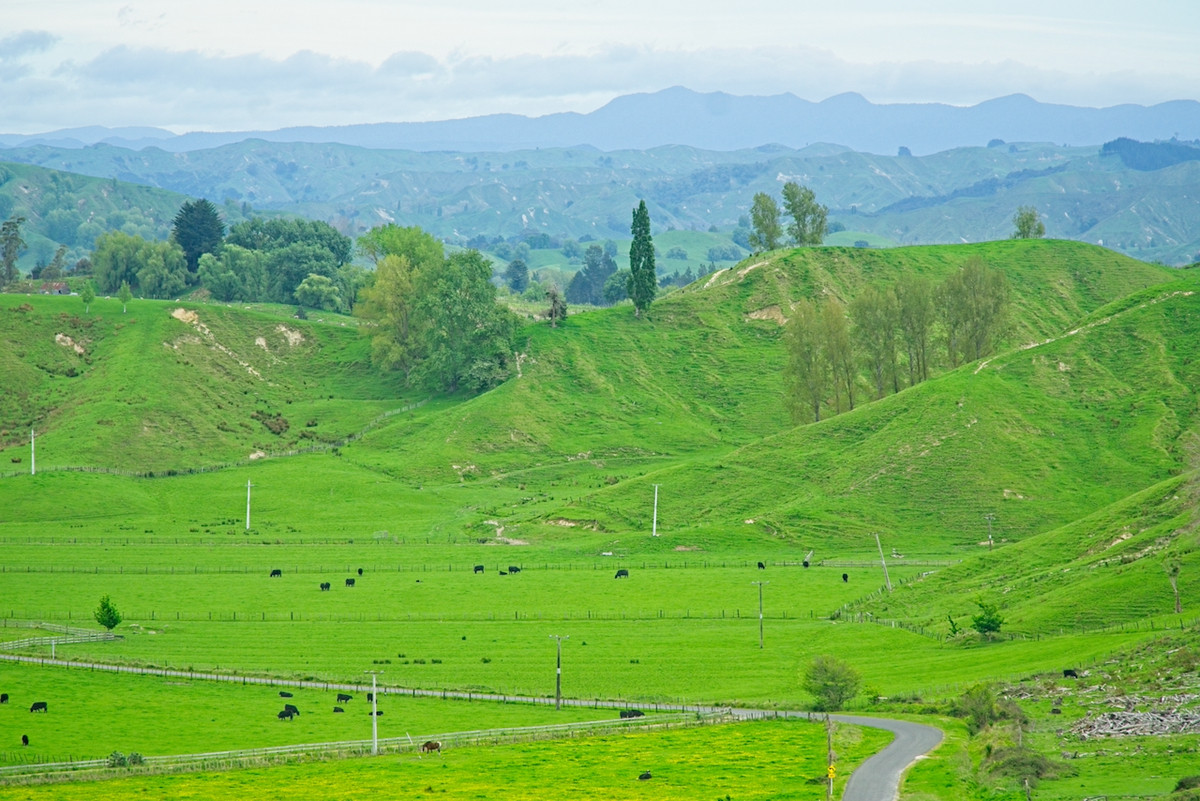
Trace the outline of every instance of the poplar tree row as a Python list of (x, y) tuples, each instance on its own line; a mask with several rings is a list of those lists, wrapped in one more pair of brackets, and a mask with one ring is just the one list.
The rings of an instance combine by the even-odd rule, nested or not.
[(852, 409), (861, 392), (868, 391), (875, 400), (928, 379), (932, 357), (950, 369), (991, 354), (1005, 331), (1009, 296), (1006, 276), (975, 257), (938, 286), (922, 276), (907, 275), (888, 289), (869, 286), (846, 305), (831, 295), (820, 300), (802, 299), (795, 305), (784, 336), (787, 359), (785, 386), (786, 404), (795, 422), (816, 422), (829, 415)]

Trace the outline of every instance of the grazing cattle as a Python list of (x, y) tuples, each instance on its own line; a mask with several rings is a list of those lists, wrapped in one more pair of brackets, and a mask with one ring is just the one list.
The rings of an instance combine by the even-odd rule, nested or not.
[(507, 571), (511, 574), (515, 574), (521, 572), (521, 568), (518, 566), (509, 566)]
[(357, 573), (360, 576), (364, 575), (363, 574), (363, 570), (362, 568), (358, 568)]
[(344, 709), (336, 705), (333, 709), (334, 714), (335, 713), (344, 713)]
[(1079, 678), (1077, 671), (1073, 669), (1064, 669), (1062, 672), (1064, 678)]
[(292, 719), (297, 713), (296, 713), (289, 709), (285, 709), (277, 714), (277, 718), (280, 720), (286, 720), (291, 721)]
[(642, 711), (634, 709), (628, 710), (621, 710), (619, 714), (621, 718), (637, 718), (645, 715)]
[(297, 707), (291, 704), (285, 704), (285, 711), (289, 711), (293, 713), (293, 715), (299, 716), (300, 712)]
[(374, 694), (372, 693), (367, 693), (367, 701), (369, 702), (374, 700)]
[(281, 569), (272, 569), (269, 577), (281, 577), (282, 573)]
[(427, 741), (421, 745), (422, 752), (441, 752), (441, 745), (440, 741)]
[(293, 693), (286, 691), (279, 691), (279, 696), (282, 698), (289, 698), (293, 697)]
[(9, 697), (8, 693), (0, 693), (0, 704), (5, 704), (9, 702)]
[(331, 582), (322, 582), (320, 586), (321, 591), (331, 591)]
[(504, 576), (509, 574), (506, 571), (502, 570), (499, 571), (499, 572), (499, 575)]
[(623, 577), (628, 578), (629, 576), (629, 571), (626, 569), (618, 569), (614, 577), (618, 579)]
[(1058, 715), (1062, 714), (1062, 712), (1060, 708), (1054, 707), (1056, 708), (1051, 708), (1050, 713), (1050, 714), (1054, 714)]
[(765, 570), (765, 565), (763, 562), (759, 561), (757, 564), (757, 568), (760, 570)]
[(808, 560), (803, 560), (802, 564), (804, 568), (809, 568), (810, 564)]
[(41, 701), (37, 702), (34, 702), (30, 708), (30, 713), (37, 712), (48, 712), (48, 707), (47, 702)]
[(22, 744), (24, 746), (28, 746), (29, 744), (29, 740), (28, 735), (23, 734), (21, 738)]
[(348, 694), (342, 693), (337, 694), (337, 703), (341, 703), (346, 702), (352, 700), (352, 696)]
[(642, 781), (648, 780), (652, 778), (651, 771), (646, 771), (639, 775), (638, 779)]
[(848, 583), (848, 576), (847, 572), (842, 574), (842, 579), (844, 583)]
[[(372, 714), (375, 716), (381, 716), (384, 714), (383, 710), (377, 710)], [(370, 711), (368, 714), (371, 715)]]
[(474, 565), (473, 572), (477, 574), (485, 572), (485, 565)]
[(346, 578), (345, 581), (345, 587), (355, 587), (355, 578)]

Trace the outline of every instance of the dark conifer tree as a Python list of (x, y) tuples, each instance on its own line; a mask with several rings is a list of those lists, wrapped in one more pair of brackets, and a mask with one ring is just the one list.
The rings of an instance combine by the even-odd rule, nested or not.
[(194, 275), (198, 271), (199, 257), (205, 253), (217, 254), (223, 241), (225, 228), (216, 208), (207, 198), (185, 203), (174, 218), (172, 238), (183, 250), (189, 272)]

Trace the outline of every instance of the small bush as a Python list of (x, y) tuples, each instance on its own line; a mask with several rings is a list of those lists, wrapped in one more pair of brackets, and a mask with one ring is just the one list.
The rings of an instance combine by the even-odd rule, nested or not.
[(128, 759), (124, 754), (118, 751), (114, 751), (107, 757), (107, 764), (109, 768), (124, 767), (128, 766)]
[(144, 765), (144, 758), (139, 752), (131, 752), (128, 756), (128, 764), (132, 766)]
[(1174, 788), (1173, 792), (1178, 792), (1184, 790), (1200, 788), (1200, 774), (1180, 778)]

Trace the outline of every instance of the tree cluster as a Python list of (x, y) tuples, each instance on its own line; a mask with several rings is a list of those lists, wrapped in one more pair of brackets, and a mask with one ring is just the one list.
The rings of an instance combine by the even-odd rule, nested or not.
[(607, 253), (601, 245), (590, 244), (583, 254), (583, 267), (573, 276), (566, 289), (566, 302), (573, 304), (588, 304), (596, 306), (610, 305), (617, 301), (606, 298), (606, 282), (619, 271), (613, 257)]
[(375, 261), (374, 284), (363, 288), (354, 312), (372, 325), (372, 357), (377, 365), (403, 371), (412, 384), (445, 391), (481, 391), (497, 385), (507, 377), (512, 361), (516, 319), (512, 312), (497, 303), (490, 262), (475, 249), (444, 256), (442, 244), (419, 228), (388, 225), (373, 229), (358, 240), (360, 252)]
[[(782, 190), (783, 206), (791, 220), (786, 226), (786, 232), (792, 243), (797, 246), (821, 245), (828, 230), (828, 208), (817, 203), (813, 190), (793, 182), (786, 182)], [(782, 245), (785, 227), (781, 220), (782, 213), (779, 205), (772, 196), (760, 192), (754, 196), (750, 212), (750, 231), (747, 241), (748, 246), (756, 252), (778, 249)]]
[(944, 361), (950, 368), (991, 354), (1006, 326), (1009, 295), (1005, 276), (976, 257), (936, 287), (920, 276), (908, 276), (886, 291), (869, 285), (847, 307), (831, 295), (818, 302), (802, 298), (794, 307), (784, 335), (787, 363), (784, 374), (787, 405), (795, 421), (820, 421), (825, 410), (835, 413), (853, 409), (860, 387), (867, 386), (876, 399), (928, 379), (934, 350), (944, 353)]

